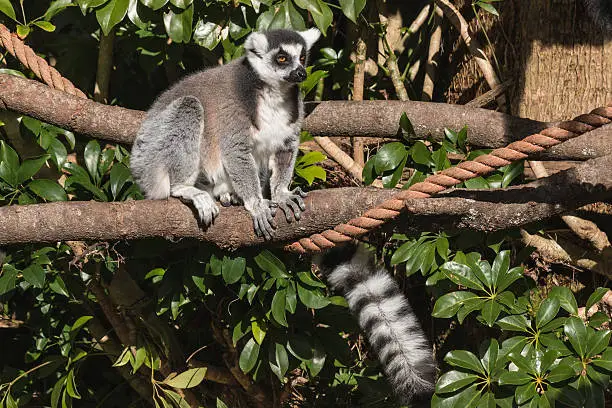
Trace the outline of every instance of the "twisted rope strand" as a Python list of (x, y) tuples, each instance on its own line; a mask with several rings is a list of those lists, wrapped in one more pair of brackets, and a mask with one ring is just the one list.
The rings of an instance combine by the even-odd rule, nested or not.
[(83, 92), (77, 88), (67, 79), (63, 77), (55, 68), (51, 67), (45, 59), (39, 56), (15, 34), (10, 32), (8, 28), (0, 23), (0, 47), (4, 48), (12, 55), (20, 61), (24, 66), (32, 71), (35, 75), (49, 86), (53, 88), (61, 90), (75, 96), (82, 98), (88, 98)]
[(505, 147), (495, 149), (488, 154), (480, 156), (473, 160), (461, 162), (457, 166), (446, 169), (428, 177), (422, 182), (417, 183), (402, 191), (390, 199), (369, 210), (359, 217), (350, 220), (346, 223), (338, 225), (332, 230), (327, 230), (302, 239), (289, 245), (285, 249), (297, 253), (320, 252), (363, 235), (400, 215), (404, 208), (405, 200), (419, 198), (427, 198), (464, 181), (488, 174), (498, 168), (528, 157), (534, 154), (612, 122), (612, 103), (606, 107), (596, 108), (588, 114), (579, 115), (572, 120), (563, 122), (514, 142)]

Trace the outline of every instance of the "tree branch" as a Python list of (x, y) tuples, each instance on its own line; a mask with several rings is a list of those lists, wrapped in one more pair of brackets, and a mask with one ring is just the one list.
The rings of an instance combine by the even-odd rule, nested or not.
[[(432, 137), (437, 140), (444, 140), (444, 128), (459, 129), (465, 125), (469, 126), (468, 141), (472, 146), (500, 147), (543, 129), (551, 124), (516, 117), (488, 110), (448, 104), (402, 101), (328, 101), (317, 104), (307, 104), (314, 110), (305, 118), (304, 129), (316, 136), (342, 136), (395, 138), (398, 132), (400, 115), (405, 111), (413, 124), (418, 138)], [(101, 139), (128, 144), (132, 142), (144, 116), (144, 112), (100, 104), (90, 100), (80, 99), (37, 82), (10, 75), (0, 74), (0, 108), (22, 113), (73, 131)], [(612, 125), (607, 125), (541, 153), (533, 158), (553, 160), (582, 160), (612, 154)]]
[[(91, 202), (68, 202), (0, 207), (0, 245), (34, 242), (47, 242), (88, 239), (101, 241), (161, 237), (172, 239), (190, 238), (213, 243), (222, 248), (228, 249), (265, 244), (264, 240), (254, 235), (251, 217), (242, 207), (223, 208), (214, 225), (205, 231), (200, 228), (190, 207), (175, 199), (165, 200), (147, 200), (109, 203)], [(612, 155), (591, 160), (576, 167), (522, 186), (504, 189), (484, 190), (452, 190), (435, 198), (408, 201), (409, 223), (394, 223), (427, 230), (465, 228), (486, 231), (493, 231), (517, 227), (554, 216), (592, 202), (610, 199), (612, 195)], [(371, 207), (391, 197), (397, 191), (371, 188), (339, 188), (311, 192), (306, 200), (307, 209), (298, 223), (286, 223), (284, 215), (279, 212), (276, 216), (277, 229), (274, 243), (285, 243), (335, 226), (361, 214)]]

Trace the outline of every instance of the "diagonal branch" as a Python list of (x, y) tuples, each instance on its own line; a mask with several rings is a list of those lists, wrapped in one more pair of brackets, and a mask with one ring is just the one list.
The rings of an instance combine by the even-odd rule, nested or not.
[[(189, 238), (209, 242), (226, 249), (265, 244), (263, 240), (254, 235), (251, 217), (242, 207), (223, 208), (214, 225), (205, 232), (200, 228), (190, 207), (175, 199), (165, 200), (147, 200), (111, 203), (89, 202), (65, 202), (0, 208), (0, 245), (34, 242), (48, 242), (72, 240), (115, 240), (163, 237), (170, 239)], [(397, 223), (430, 230), (440, 228), (466, 228), (484, 231), (494, 231), (516, 227), (543, 220), (589, 203), (612, 198), (612, 155), (584, 162), (576, 167), (522, 186), (504, 189), (484, 190), (452, 190), (435, 198), (408, 201), (409, 223)], [(307, 209), (298, 223), (287, 224), (280, 212), (276, 217), (278, 227), (274, 243), (278, 244), (301, 238), (333, 227), (363, 213), (368, 209), (395, 195), (397, 190), (362, 188), (338, 188), (311, 192), (306, 200)]]

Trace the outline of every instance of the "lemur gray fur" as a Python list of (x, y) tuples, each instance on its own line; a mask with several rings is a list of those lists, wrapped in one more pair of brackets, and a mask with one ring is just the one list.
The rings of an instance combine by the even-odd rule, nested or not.
[(150, 108), (134, 142), (131, 158), (131, 168), (134, 178), (148, 199), (161, 199), (173, 196), (193, 204), (204, 226), (210, 226), (219, 211), (214, 199), (219, 199), (224, 207), (232, 203), (242, 203), (252, 216), (256, 234), (271, 240), (275, 226), (273, 218), (277, 206), (282, 209), (288, 221), (300, 219), (300, 212), (306, 210), (302, 198), (306, 195), (299, 189), (288, 191), (299, 144), (299, 134), (303, 117), (303, 101), (297, 84), (306, 78), (307, 52), (320, 36), (320, 32), (314, 28), (303, 32), (280, 30), (252, 33), (245, 42), (246, 55), (228, 64), (199, 72), (186, 77), (160, 95)]
[(384, 268), (377, 268), (373, 261), (373, 257), (365, 246), (349, 244), (343, 247), (334, 249), (315, 260), (321, 271), (333, 288), (344, 295), (351, 311), (356, 317), (372, 348), (376, 353), (382, 365), (387, 378), (400, 402), (404, 404), (411, 403), (412, 407), (430, 405), (429, 401), (434, 389), (437, 372), (431, 349), (415, 315), (397, 283)]
[[(245, 43), (246, 56), (225, 65), (194, 74), (182, 80), (158, 97), (150, 109), (138, 133), (132, 150), (131, 167), (134, 178), (149, 199), (160, 199), (175, 196), (193, 204), (202, 223), (208, 227), (219, 213), (214, 199), (219, 199), (223, 205), (242, 202), (251, 214), (257, 234), (268, 239), (273, 235), (273, 216), (276, 206), (280, 207), (289, 221), (305, 209), (300, 190), (289, 191), (303, 116), (303, 102), (296, 83), (306, 78), (305, 68), (308, 51), (321, 34), (315, 28), (302, 32), (279, 30), (250, 34)], [(404, 402), (431, 395), (436, 371), (431, 353), (417, 320), (396, 283), (384, 269), (377, 269), (367, 251), (350, 246), (332, 252), (322, 258), (321, 270), (327, 275), (332, 286), (344, 294), (384, 367), (385, 371), (399, 398)]]
[(584, 0), (586, 8), (594, 22), (600, 27), (607, 31), (612, 31), (612, 0)]

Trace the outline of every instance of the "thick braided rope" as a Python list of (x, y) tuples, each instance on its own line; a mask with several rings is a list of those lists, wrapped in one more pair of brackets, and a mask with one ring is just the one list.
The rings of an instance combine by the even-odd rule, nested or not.
[(28, 46), (15, 34), (11, 32), (6, 26), (0, 24), (0, 47), (4, 48), (12, 55), (19, 60), (22, 64), (33, 72), (36, 76), (44, 81), (50, 87), (61, 90), (75, 96), (82, 98), (88, 98), (84, 93), (73, 85), (69, 80), (65, 78), (54, 68), (49, 65), (46, 60), (39, 56)]
[(332, 230), (327, 230), (302, 239), (287, 246), (287, 250), (299, 253), (317, 252), (354, 239), (367, 233), (371, 230), (398, 216), (405, 207), (405, 200), (419, 198), (425, 198), (470, 179), (487, 174), (514, 161), (525, 159), (531, 154), (539, 152), (612, 122), (612, 103), (606, 107), (596, 108), (588, 114), (580, 115), (572, 120), (563, 122), (554, 127), (550, 127), (512, 143), (505, 147), (494, 149), (491, 153), (480, 156), (473, 160), (461, 162), (455, 167), (449, 168), (428, 177), (422, 182), (414, 184), (410, 188), (399, 193), (394, 197), (371, 209), (361, 216), (339, 225)]

